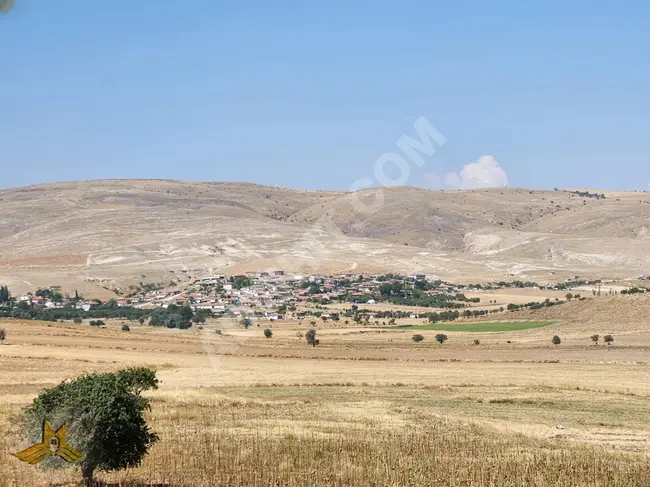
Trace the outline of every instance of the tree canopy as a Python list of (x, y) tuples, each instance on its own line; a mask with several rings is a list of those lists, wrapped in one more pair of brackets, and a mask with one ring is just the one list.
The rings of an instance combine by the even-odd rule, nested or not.
[[(117, 372), (86, 375), (43, 391), (24, 412), (24, 423), (31, 441), (38, 441), (42, 431), (42, 425), (45, 420), (57, 427), (67, 425), (68, 439), (71, 445), (85, 455), (80, 462), (85, 483), (90, 484), (95, 470), (112, 471), (139, 465), (148, 449), (158, 438), (147, 426), (143, 414), (149, 407), (149, 400), (140, 395), (143, 391), (157, 388), (158, 381), (154, 371), (144, 368), (131, 368)], [(56, 459), (48, 459), (46, 466), (54, 467), (67, 465)]]

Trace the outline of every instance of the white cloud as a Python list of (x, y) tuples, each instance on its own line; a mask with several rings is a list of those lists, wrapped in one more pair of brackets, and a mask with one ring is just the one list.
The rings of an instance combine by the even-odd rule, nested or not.
[(506, 172), (492, 155), (485, 155), (480, 157), (477, 161), (465, 165), (459, 173), (453, 172), (446, 174), (444, 181), (446, 185), (455, 189), (474, 189), (494, 187), (504, 187), (508, 185), (508, 180)]

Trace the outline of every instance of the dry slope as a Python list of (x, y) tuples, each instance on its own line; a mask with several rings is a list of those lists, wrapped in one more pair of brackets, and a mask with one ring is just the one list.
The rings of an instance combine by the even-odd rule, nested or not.
[(571, 274), (630, 277), (650, 268), (650, 225), (647, 221), (650, 199), (647, 193), (605, 193), (605, 198), (584, 197), (568, 191), (544, 191), (517, 189), (496, 189), (457, 191), (430, 191), (414, 188), (386, 188), (364, 191), (358, 197), (371, 203), (380, 191), (385, 201), (380, 209), (371, 214), (357, 212), (348, 193), (292, 190), (241, 183), (207, 183), (152, 180), (112, 180), (41, 185), (0, 191), (0, 280), (19, 290), (41, 285), (59, 284), (89, 292), (139, 281), (187, 280), (205, 273), (282, 268), (290, 272), (365, 270), (369, 271), (422, 272), (460, 281), (515, 277), (548, 280)]

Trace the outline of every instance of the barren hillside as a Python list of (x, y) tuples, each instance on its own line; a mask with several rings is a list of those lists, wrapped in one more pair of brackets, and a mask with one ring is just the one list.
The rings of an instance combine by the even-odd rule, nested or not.
[(390, 271), (403, 273), (422, 272), (456, 280), (476, 280), (513, 277), (552, 280), (571, 274), (620, 277), (632, 277), (650, 270), (650, 194), (605, 192), (605, 197), (582, 196), (573, 192), (506, 189), (455, 191), (430, 191), (414, 188), (387, 188), (364, 191), (357, 197), (370, 205), (381, 191), (384, 204), (374, 213), (357, 212), (348, 193), (291, 190), (240, 183), (213, 183), (146, 180), (114, 180), (41, 185), (0, 191), (0, 279), (18, 290), (53, 284), (95, 292), (136, 282), (183, 281), (208, 273), (281, 268), (289, 272)]

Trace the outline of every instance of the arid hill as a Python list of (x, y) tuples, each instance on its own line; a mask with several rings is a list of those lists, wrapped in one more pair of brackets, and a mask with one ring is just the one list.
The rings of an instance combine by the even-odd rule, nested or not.
[[(365, 271), (420, 272), (452, 280), (525, 279), (552, 281), (570, 275), (629, 278), (650, 271), (650, 193), (606, 192), (591, 190), (588, 194), (565, 190), (490, 189), (458, 191), (431, 191), (415, 188), (384, 188), (364, 191), (356, 195), (342, 192), (303, 191), (237, 183), (216, 183), (149, 180), (110, 180), (101, 181), (47, 184), (0, 191), (0, 280), (18, 291), (54, 284), (91, 293), (139, 282), (183, 282), (208, 273), (282, 269), (290, 273)], [(380, 192), (384, 203), (374, 212), (359, 211), (354, 199), (371, 206)]]

